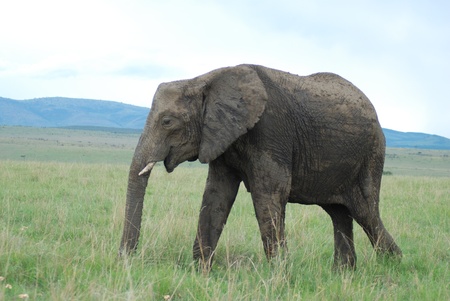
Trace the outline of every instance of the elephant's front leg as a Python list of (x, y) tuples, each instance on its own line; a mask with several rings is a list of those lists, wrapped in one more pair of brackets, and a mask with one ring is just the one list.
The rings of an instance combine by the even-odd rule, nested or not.
[(285, 228), (285, 209), (287, 201), (287, 198), (283, 197), (279, 194), (275, 193), (268, 194), (252, 193), (252, 195), (255, 211), (259, 226), (264, 249), (266, 255), (269, 260), (278, 254), (278, 248), (286, 248), (286, 242), (284, 230)]
[(200, 213), (197, 233), (193, 248), (193, 254), (194, 260), (201, 260), (202, 268), (207, 269), (210, 268), (215, 249), (224, 226), (227, 220), (229, 213), (234, 202), (240, 185), (240, 179), (222, 163), (220, 158), (210, 163), (209, 171), (201, 208)]
[(267, 258), (269, 259), (277, 255), (279, 247), (286, 248), (285, 232), (284, 234), (285, 224), (285, 208), (288, 201), (291, 184), (291, 176), (286, 168), (275, 163), (271, 164), (266, 164), (267, 169), (260, 169), (255, 172), (256, 177), (254, 177), (251, 185), (252, 197), (254, 207), (260, 230), (264, 248)]

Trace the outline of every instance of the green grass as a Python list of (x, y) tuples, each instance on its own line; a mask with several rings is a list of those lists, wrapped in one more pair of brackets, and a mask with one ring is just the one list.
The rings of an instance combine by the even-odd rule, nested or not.
[(139, 138), (139, 134), (131, 133), (82, 130), (78, 130), (51, 128), (11, 127), (0, 127), (0, 160), (41, 161), (79, 162), (88, 163), (120, 163), (129, 164)]
[(384, 170), (389, 171), (394, 175), (421, 176), (431, 176), (450, 177), (450, 150), (434, 150), (412, 149), (387, 148)]
[[(0, 276), (6, 278), (0, 282), (0, 300), (18, 300), (20, 294), (28, 294), (30, 300), (164, 300), (164, 296), (171, 296), (172, 300), (450, 300), (450, 256), (450, 177), (418, 176), (415, 159), (408, 162), (407, 150), (402, 162), (405, 174), (409, 169), (415, 176), (400, 175), (393, 169), (393, 175), (383, 178), (381, 209), (384, 223), (405, 253), (401, 263), (376, 257), (367, 238), (359, 226), (355, 226), (355, 244), (358, 257), (357, 271), (340, 273), (332, 272), (333, 240), (331, 219), (317, 206), (288, 205), (286, 223), (289, 253), (268, 264), (265, 258), (250, 197), (242, 188), (219, 243), (212, 272), (206, 276), (198, 271), (192, 261), (192, 247), (207, 169), (199, 165), (183, 165), (168, 175), (160, 165), (152, 173), (146, 195), (141, 238), (137, 254), (121, 260), (117, 255), (123, 223), (128, 163), (134, 148), (131, 142), (122, 160), (93, 163), (99, 154), (120, 152), (120, 148), (94, 146), (90, 147), (66, 144), (59, 149), (63, 151), (58, 160), (34, 161), (27, 157), (14, 160), (4, 157), (0, 161)], [(82, 140), (78, 137), (67, 141), (99, 141), (108, 138), (113, 145), (114, 137), (106, 138), (100, 134)], [(72, 161), (72, 154), (78, 154), (86, 149), (85, 161)], [(29, 144), (11, 143), (20, 153), (28, 149)], [(74, 136), (75, 132), (68, 131), (61, 134)], [(124, 136), (118, 135), (116, 141), (124, 141)], [(425, 172), (431, 175), (436, 165)], [(17, 143), (25, 140), (14, 138)]]

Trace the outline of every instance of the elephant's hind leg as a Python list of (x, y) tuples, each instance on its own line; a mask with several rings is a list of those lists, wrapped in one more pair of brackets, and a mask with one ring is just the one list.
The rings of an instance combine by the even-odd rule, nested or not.
[(402, 253), (400, 249), (396, 244), (394, 240), (384, 226), (382, 221), (378, 213), (369, 214), (365, 214), (360, 211), (356, 211), (353, 215), (355, 219), (361, 226), (367, 235), (372, 245), (377, 253), (382, 254), (393, 255), (401, 257)]
[(384, 163), (384, 141), (382, 141), (383, 145), (383, 152), (374, 152), (372, 157), (367, 162), (367, 164), (363, 165), (359, 175), (360, 183), (353, 188), (352, 195), (354, 203), (352, 207), (350, 207), (353, 218), (360, 224), (369, 238), (373, 247), (378, 254), (383, 254), (392, 255), (401, 258), (402, 253), (392, 237), (386, 229), (381, 219), (379, 209), (381, 181)]
[(322, 205), (322, 207), (330, 216), (333, 222), (335, 250), (334, 253), (334, 268), (338, 269), (347, 267), (351, 268), (355, 268), (356, 264), (356, 256), (353, 238), (353, 220), (347, 207), (337, 204), (332, 204), (328, 205)]
[(379, 209), (379, 190), (374, 187), (370, 187), (367, 191), (371, 192), (365, 196), (363, 190), (356, 186), (353, 191), (353, 204), (348, 208), (351, 208), (351, 215), (359, 225), (363, 228), (376, 252), (380, 254), (394, 255), (395, 256), (401, 257), (402, 253), (392, 237), (386, 229), (381, 219)]

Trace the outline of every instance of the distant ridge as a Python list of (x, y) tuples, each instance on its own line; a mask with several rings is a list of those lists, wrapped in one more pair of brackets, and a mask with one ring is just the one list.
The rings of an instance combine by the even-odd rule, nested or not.
[[(67, 127), (77, 129), (101, 130), (117, 132), (127, 132), (129, 129), (137, 131), (142, 130), (145, 124), (146, 119), (150, 109), (111, 101), (57, 97), (41, 98), (26, 100), (16, 100), (0, 97), (0, 125), (13, 126), (52, 127)], [(406, 133), (388, 129), (383, 129), (386, 139), (387, 146), (391, 147), (406, 148), (431, 149), (439, 149), (450, 150), (450, 139), (440, 136), (421, 133)]]
[(441, 136), (422, 133), (408, 132), (401, 132), (393, 130), (387, 129), (383, 129), (386, 139), (386, 143), (388, 147), (407, 148), (430, 149), (443, 149), (450, 150), (450, 139)]
[(59, 97), (41, 98), (19, 101), (0, 97), (0, 125), (11, 125), (41, 127), (91, 126), (100, 127), (142, 129), (149, 111), (149, 108), (140, 107), (117, 102), (97, 100), (67, 98)]

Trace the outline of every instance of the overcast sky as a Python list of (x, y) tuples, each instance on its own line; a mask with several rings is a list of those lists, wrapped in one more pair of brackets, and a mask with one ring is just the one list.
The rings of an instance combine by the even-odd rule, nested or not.
[(382, 127), (402, 131), (424, 132), (450, 137), (450, 0), (367, 1), (296, 0), (256, 1), (235, 0), (217, 1), (157, 0), (143, 1), (81, 0), (73, 1), (29, 0), (0, 0), (0, 97), (23, 99), (56, 96), (110, 100), (148, 107), (159, 82), (190, 78), (217, 68), (245, 63), (259, 64), (301, 75), (324, 71), (334, 72), (348, 79), (361, 89), (374, 102)]

